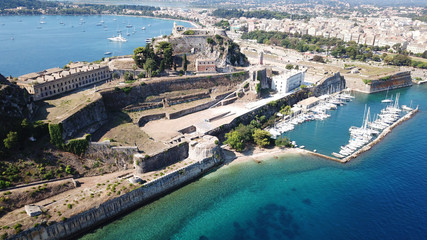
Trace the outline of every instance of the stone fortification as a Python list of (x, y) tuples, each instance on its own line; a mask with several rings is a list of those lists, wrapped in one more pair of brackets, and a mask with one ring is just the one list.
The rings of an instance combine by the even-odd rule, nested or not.
[(106, 122), (108, 118), (106, 109), (103, 101), (100, 95), (96, 93), (96, 97), (94, 101), (75, 111), (67, 114), (66, 116), (59, 121), (63, 127), (63, 138), (68, 139), (81, 136), (86, 133), (93, 133)]
[(121, 168), (127, 169), (132, 166), (133, 160), (133, 155), (139, 153), (139, 150), (137, 146), (121, 146), (115, 147), (111, 145), (109, 140), (101, 142), (90, 142), (88, 148), (85, 153), (85, 157), (91, 159), (101, 159), (103, 162), (112, 164), (114, 163)]
[(158, 170), (162, 169), (177, 162), (184, 160), (188, 157), (189, 143), (185, 142), (180, 143), (180, 144), (168, 149), (164, 150), (164, 151), (151, 156), (142, 154), (134, 154), (134, 163), (135, 169), (137, 174), (141, 174), (147, 172)]
[(141, 206), (177, 188), (198, 178), (222, 162), (221, 154), (216, 152), (211, 156), (203, 159), (150, 182), (141, 187), (114, 199), (108, 201), (98, 206), (87, 211), (74, 216), (64, 221), (53, 224), (49, 226), (41, 226), (30, 229), (12, 237), (11, 239), (21, 240), (34, 239), (46, 240), (61, 239), (70, 239), (77, 236), (87, 230), (92, 229), (104, 223)]
[(346, 82), (343, 76), (342, 77), (338, 71), (337, 73), (335, 73), (331, 76), (326, 77), (318, 82), (318, 83), (314, 90), (314, 95), (316, 96), (320, 96), (325, 94), (329, 94), (333, 93), (338, 92), (346, 88)]
[(244, 71), (244, 74), (233, 73), (231, 74), (221, 74), (209, 76), (189, 76), (150, 80), (144, 81), (144, 84), (138, 83), (133, 84), (130, 92), (126, 93), (117, 89), (109, 89), (101, 92), (106, 107), (115, 110), (119, 110), (129, 105), (144, 102), (146, 97), (156, 95), (167, 92), (178, 91), (193, 89), (209, 89), (218, 86), (234, 86), (240, 83), (248, 77), (248, 73)]
[(219, 154), (221, 153), (220, 149), (218, 145), (218, 138), (209, 135), (205, 135), (199, 140), (195, 140), (190, 142), (189, 153), (189, 158), (197, 161), (201, 161), (211, 156), (215, 156), (215, 154)]
[(405, 72), (400, 72), (385, 76), (373, 79), (366, 79), (363, 81), (359, 79), (350, 79), (346, 80), (348, 87), (354, 90), (366, 93), (373, 93), (383, 91), (390, 89), (395, 89), (405, 87), (412, 86), (411, 72), (407, 71)]

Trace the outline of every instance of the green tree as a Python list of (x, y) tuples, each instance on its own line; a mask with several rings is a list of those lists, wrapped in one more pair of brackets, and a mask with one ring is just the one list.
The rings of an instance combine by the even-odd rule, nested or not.
[(225, 134), (226, 141), (224, 141), (224, 143), (229, 145), (232, 149), (234, 149), (239, 152), (243, 151), (245, 147), (245, 142), (244, 144), (243, 138), (239, 133), (239, 132), (233, 130), (233, 131), (230, 132)]
[(286, 69), (290, 70), (293, 69), (293, 65), (291, 64), (287, 64), (286, 67)]
[(256, 144), (261, 147), (264, 147), (270, 145), (271, 135), (268, 131), (263, 130), (259, 129), (255, 129), (253, 135), (253, 139)]
[(313, 56), (313, 61), (320, 62), (320, 63), (324, 63), (325, 62), (322, 56), (316, 55)]
[(7, 135), (5, 139), (3, 141), (5, 147), (10, 150), (11, 149), (13, 149), (17, 147), (19, 140), (18, 134), (19, 133), (10, 131)]
[(145, 61), (144, 68), (149, 78), (150, 77), (151, 77), (153, 72), (156, 70), (157, 66), (156, 62), (153, 59), (149, 58)]
[(143, 47), (139, 47), (134, 50), (134, 52), (133, 57), (134, 61), (137, 66), (142, 68), (145, 62), (146, 58), (145, 54), (144, 56), (145, 50), (145, 48)]

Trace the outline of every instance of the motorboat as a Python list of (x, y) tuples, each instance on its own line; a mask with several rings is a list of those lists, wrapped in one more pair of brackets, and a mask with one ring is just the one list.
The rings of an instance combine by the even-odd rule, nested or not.
[(108, 51), (103, 54), (105, 55), (111, 55), (113, 53)]

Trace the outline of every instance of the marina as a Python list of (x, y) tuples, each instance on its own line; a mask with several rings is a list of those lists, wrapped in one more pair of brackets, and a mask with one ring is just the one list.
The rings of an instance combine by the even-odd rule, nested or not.
[[(399, 106), (400, 93), (397, 92), (394, 100), (390, 98), (384, 98), (392, 100), (384, 102), (380, 100), (371, 107), (365, 104), (362, 120), (362, 126), (352, 125), (348, 128), (348, 144), (338, 146), (338, 151), (332, 151), (328, 154), (326, 151), (317, 152), (318, 146), (309, 144), (309, 148), (306, 151), (314, 155), (338, 162), (345, 163), (358, 156), (362, 153), (368, 150), (386, 136), (394, 127), (411, 118), (418, 110), (418, 106), (412, 109), (412, 99), (409, 107), (406, 105)], [(316, 105), (303, 111), (296, 106), (292, 108), (295, 112), (288, 116), (284, 116), (282, 120), (278, 122), (272, 127), (267, 129), (272, 135), (274, 139), (292, 134), (296, 127), (304, 127), (303, 124), (314, 124), (304, 122), (322, 122), (331, 116), (339, 106), (344, 106), (355, 98), (347, 91), (328, 95), (320, 96), (319, 101)], [(306, 145), (304, 140), (296, 140), (292, 137), (288, 137), (295, 147), (300, 147), (297, 143)], [(346, 107), (339, 108), (338, 112)]]

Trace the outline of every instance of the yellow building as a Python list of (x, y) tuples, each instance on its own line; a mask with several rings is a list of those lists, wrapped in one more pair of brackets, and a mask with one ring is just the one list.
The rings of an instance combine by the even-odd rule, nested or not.
[(47, 98), (85, 86), (111, 79), (112, 75), (107, 65), (94, 64), (90, 63), (75, 62), (68, 64), (68, 68), (63, 69), (59, 68), (53, 68), (45, 70), (41, 72), (25, 74), (19, 77), (17, 83), (20, 87), (25, 88), (32, 96), (35, 101)]

